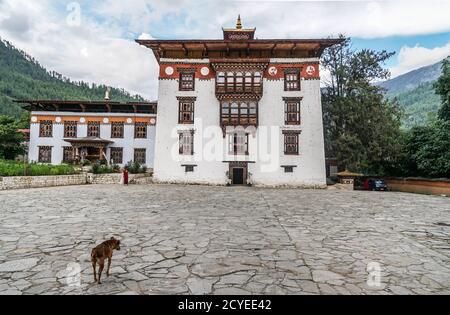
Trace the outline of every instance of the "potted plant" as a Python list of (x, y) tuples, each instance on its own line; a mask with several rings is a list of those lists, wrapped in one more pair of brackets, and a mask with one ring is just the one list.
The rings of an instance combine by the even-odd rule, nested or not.
[(227, 180), (227, 184), (225, 185), (230, 186), (232, 185), (232, 180), (230, 176), (230, 172), (228, 170), (226, 173)]
[(248, 174), (247, 183), (248, 186), (251, 187), (253, 186), (252, 177), (253, 174), (249, 172)]

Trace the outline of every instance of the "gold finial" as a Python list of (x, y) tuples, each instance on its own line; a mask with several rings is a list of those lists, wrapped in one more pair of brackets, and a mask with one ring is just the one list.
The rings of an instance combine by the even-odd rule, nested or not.
[(237, 20), (236, 29), (241, 29), (243, 28), (241, 20), (241, 16), (239, 15)]

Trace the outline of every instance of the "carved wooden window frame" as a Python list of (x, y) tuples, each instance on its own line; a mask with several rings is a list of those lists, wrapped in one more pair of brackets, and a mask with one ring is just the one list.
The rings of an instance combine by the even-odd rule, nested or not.
[(67, 138), (77, 138), (77, 134), (78, 124), (76, 121), (66, 121), (64, 124), (64, 137)]
[(135, 139), (147, 139), (148, 128), (147, 123), (143, 122), (136, 122), (135, 125)]
[(39, 136), (42, 138), (52, 138), (53, 136), (53, 122), (50, 120), (44, 120), (40, 122), (40, 129)]
[(142, 164), (140, 165), (145, 165), (147, 161), (147, 150), (144, 148), (135, 148), (134, 151), (134, 162), (137, 163)]
[(193, 100), (180, 100), (179, 103), (179, 124), (194, 124), (195, 114), (195, 101)]
[(244, 156), (242, 155), (248, 156), (249, 154), (249, 134), (247, 133), (243, 133), (235, 132), (237, 133), (233, 133), (229, 134), (229, 153), (230, 155), (239, 156)]
[(110, 149), (110, 160), (113, 161), (113, 164), (123, 164), (123, 151), (124, 151), (122, 147), (113, 147), (111, 148)]
[(301, 106), (302, 98), (284, 98), (285, 106), (285, 124), (288, 125), (300, 125), (301, 123)]
[(111, 125), (111, 138), (114, 139), (123, 139), (124, 137), (124, 126), (125, 126), (123, 122), (112, 122)]
[(261, 94), (262, 92), (263, 73), (261, 71), (257, 70), (250, 71), (246, 70), (236, 70), (225, 70), (217, 72), (216, 89), (217, 94)]
[(180, 70), (179, 81), (179, 91), (195, 91), (195, 71), (189, 70)]
[(70, 146), (64, 146), (63, 149), (63, 163), (67, 163), (69, 164), (74, 162), (74, 159), (75, 151), (74, 147)]
[(53, 147), (49, 146), (39, 146), (38, 161), (38, 163), (50, 164), (52, 161), (52, 153)]
[(222, 125), (240, 126), (247, 126), (258, 125), (258, 117), (259, 105), (257, 101), (222, 101), (220, 109), (221, 111), (221, 117)]
[(284, 85), (285, 91), (301, 91), (301, 74), (300, 69), (286, 69), (284, 72)]
[(299, 155), (299, 152), (300, 132), (296, 131), (285, 131), (283, 132), (284, 138), (284, 154), (287, 155)]
[(179, 133), (179, 154), (182, 155), (188, 155), (193, 156), (194, 154), (194, 131), (190, 130), (191, 131), (183, 131)]
[(87, 137), (96, 137), (100, 138), (101, 134), (100, 122), (93, 121), (95, 122), (88, 122), (87, 129)]

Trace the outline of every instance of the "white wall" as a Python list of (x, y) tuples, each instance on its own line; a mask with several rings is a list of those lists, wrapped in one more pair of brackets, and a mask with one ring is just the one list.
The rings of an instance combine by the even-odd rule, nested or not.
[[(111, 138), (111, 124), (101, 124), (100, 135), (102, 139), (114, 141), (107, 149), (107, 156), (110, 160), (110, 147), (122, 147), (124, 150), (122, 167), (128, 162), (134, 160), (134, 149), (139, 148), (146, 149), (147, 168), (153, 168), (154, 164), (154, 149), (156, 133), (156, 127), (149, 125), (147, 131), (147, 139), (134, 139), (134, 124), (125, 124), (124, 129), (124, 139)], [(64, 124), (53, 123), (53, 138), (43, 138), (39, 137), (40, 124), (31, 122), (30, 130), (29, 161), (38, 161), (39, 155), (39, 146), (52, 146), (52, 164), (61, 164), (63, 160), (63, 147), (71, 145), (64, 141)], [(80, 113), (44, 112), (32, 112), (31, 117), (41, 115), (58, 117), (69, 116), (78, 116), (87, 117), (98, 116), (103, 117), (124, 116), (124, 114), (114, 114), (108, 113), (108, 115), (101, 114), (83, 113), (81, 116)], [(87, 137), (87, 124), (78, 123), (77, 130), (77, 137), (82, 138)], [(146, 114), (136, 115), (128, 115), (132, 118), (139, 117), (155, 117), (155, 115), (144, 115)]]
[[(320, 95), (320, 80), (303, 80), (301, 92), (284, 92), (284, 80), (275, 81), (264, 79), (264, 94), (259, 104), (259, 126), (256, 138), (250, 137), (250, 156), (238, 159), (257, 162), (248, 166), (255, 185), (322, 186), (326, 185), (326, 178), (322, 110)], [(226, 173), (229, 169), (229, 164), (223, 162), (233, 159), (225, 154), (229, 148), (226, 144), (228, 136), (220, 140), (225, 152), (223, 159), (215, 161), (204, 161), (199, 148), (205, 145), (210, 139), (203, 139), (201, 127), (197, 125), (201, 120), (204, 128), (208, 126), (220, 126), (220, 104), (215, 95), (215, 80), (204, 80), (196, 79), (194, 92), (178, 92), (179, 87), (178, 80), (161, 79), (159, 83), (158, 120), (156, 135), (155, 168), (155, 180), (161, 182), (200, 183), (224, 185), (227, 181)], [(261, 139), (260, 131), (265, 126), (276, 126), (280, 127), (278, 134), (279, 145), (277, 155), (277, 164), (272, 172), (262, 171), (260, 162), (256, 160), (257, 156), (257, 144)], [(284, 126), (285, 103), (282, 97), (303, 97), (301, 108), (302, 125), (300, 127)], [(196, 129), (195, 140), (195, 155), (178, 162), (178, 141), (177, 130)], [(198, 97), (195, 103), (195, 126), (178, 125), (178, 115), (179, 105), (178, 96)], [(282, 129), (302, 129), (300, 137), (300, 156), (284, 156), (284, 137)], [(193, 173), (185, 173), (184, 164), (198, 165)], [(285, 173), (282, 165), (295, 165), (294, 173)], [(205, 59), (197, 62), (205, 63)]]

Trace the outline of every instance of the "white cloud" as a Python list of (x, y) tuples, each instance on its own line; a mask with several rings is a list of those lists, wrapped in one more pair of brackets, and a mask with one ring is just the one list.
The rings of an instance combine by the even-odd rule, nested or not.
[[(76, 80), (82, 80), (122, 87), (132, 92), (139, 93), (150, 99), (157, 99), (157, 86), (158, 66), (151, 51), (135, 43), (133, 38), (150, 39), (155, 37), (176, 38), (221, 38), (221, 26), (232, 26), (235, 22), (237, 15), (241, 13), (245, 27), (257, 27), (257, 37), (262, 38), (294, 38), (325, 37), (342, 33), (354, 37), (372, 38), (399, 35), (413, 35), (437, 33), (450, 31), (450, 1), (389, 0), (383, 1), (268, 1), (167, 0), (129, 0), (79, 1), (81, 8), (81, 26), (72, 26), (67, 23), (68, 12), (64, 11), (65, 5), (74, 0), (42, 0), (38, 1), (16, 0), (0, 0), (0, 35), (35, 57), (48, 69), (57, 71)], [(399, 66), (392, 71), (396, 74), (420, 64), (434, 62), (442, 52), (438, 49), (423, 54), (419, 47), (406, 48), (400, 54)], [(421, 54), (420, 58), (408, 52), (412, 49)]]
[(444, 59), (450, 55), (450, 42), (445, 45), (446, 46), (431, 48), (433, 49), (422, 47), (418, 45), (411, 47), (406, 46), (402, 47), (398, 55), (398, 65), (391, 69), (392, 77), (395, 77), (421, 67), (433, 64), (438, 62)]
[[(66, 21), (66, 16), (69, 12), (60, 13), (52, 8), (48, 1), (30, 1), (4, 0), (0, 5), (0, 27), (0, 36), (10, 41), (19, 48), (24, 50), (41, 62), (47, 69), (56, 71), (75, 80), (81, 80), (123, 88), (133, 93), (138, 93), (152, 100), (157, 99), (157, 86), (158, 66), (150, 50), (140, 46), (132, 40), (121, 38), (122, 30), (116, 25), (104, 25), (97, 23), (86, 15), (82, 15), (82, 23), (78, 26), (69, 26)], [(5, 21), (14, 20), (19, 14), (31, 22), (27, 30), (22, 30), (25, 35), (17, 35), (10, 29), (3, 27)]]

